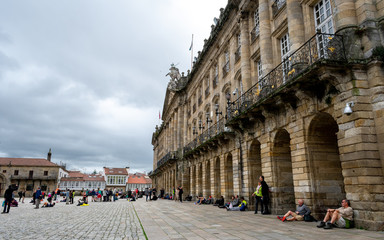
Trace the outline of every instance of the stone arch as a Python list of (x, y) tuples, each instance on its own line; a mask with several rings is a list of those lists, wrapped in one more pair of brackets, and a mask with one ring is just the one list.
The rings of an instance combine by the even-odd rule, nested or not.
[(224, 163), (225, 181), (225, 198), (228, 199), (234, 194), (233, 183), (233, 160), (232, 155), (230, 152), (226, 157)]
[(198, 175), (197, 180), (198, 178), (198, 185), (197, 183), (198, 188), (197, 195), (199, 196), (203, 196), (203, 178), (202, 167), (202, 163), (199, 163), (198, 166)]
[(207, 162), (206, 160), (205, 167), (205, 184), (204, 182), (205, 194), (206, 194), (205, 197), (207, 197), (211, 195), (211, 176), (210, 169), (211, 171), (210, 163), (209, 159)]
[(272, 196), (272, 200), (273, 210), (276, 214), (282, 214), (286, 212), (291, 209), (295, 209), (295, 199), (293, 179), (292, 165), (290, 145), (290, 136), (288, 132), (284, 129), (280, 129), (277, 133), (275, 137), (273, 145), (272, 154), (274, 178), (274, 188)]
[(258, 179), (262, 174), (261, 167), (262, 169), (261, 160), (261, 145), (259, 141), (257, 140), (253, 140), (250, 145), (247, 162), (248, 186), (249, 201), (249, 205), (250, 209), (253, 209), (255, 201), (255, 197), (252, 197), (252, 193), (255, 192), (258, 185)]
[(221, 158), (217, 157), (214, 162), (214, 192), (215, 198), (219, 198), (222, 195), (221, 190), (221, 182), (220, 165), (220, 159)]
[(327, 208), (338, 206), (342, 199), (346, 197), (344, 185), (344, 181), (338, 147), (337, 137), (336, 135), (339, 129), (337, 124), (333, 117), (327, 113), (319, 113), (314, 117), (310, 123), (308, 131), (308, 145), (309, 161), (311, 177), (313, 205), (312, 210), (315, 216), (322, 216)]

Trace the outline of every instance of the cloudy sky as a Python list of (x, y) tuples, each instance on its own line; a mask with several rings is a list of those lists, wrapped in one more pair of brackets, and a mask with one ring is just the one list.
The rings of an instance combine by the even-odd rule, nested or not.
[(171, 63), (177, 63), (181, 73), (190, 67), (190, 48), (192, 34), (194, 34), (194, 53), (202, 49), (203, 39), (208, 38), (214, 17), (218, 17), (220, 8), (225, 7), (227, 0), (52, 0), (26, 0), (10, 1), (2, 0), (0, 11), (0, 157), (32, 157), (45, 158), (49, 148), (52, 148), (52, 162), (65, 162), (68, 168), (86, 171), (101, 170), (102, 166), (115, 167), (129, 167), (137, 171), (152, 171), (153, 151), (151, 140), (155, 125), (159, 124), (159, 112), (162, 108), (168, 79), (166, 75)]

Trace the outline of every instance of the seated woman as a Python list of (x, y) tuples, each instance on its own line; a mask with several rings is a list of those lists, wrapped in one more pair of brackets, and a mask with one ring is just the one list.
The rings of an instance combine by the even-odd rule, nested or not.
[(213, 204), (214, 199), (213, 198), (212, 196), (209, 196), (207, 200), (206, 200), (204, 204)]
[(241, 197), (240, 200), (241, 200), (241, 204), (236, 207), (234, 207), (231, 203), (230, 205), (227, 209), (227, 211), (245, 211), (246, 207), (247, 207), (247, 203), (244, 198), (245, 197)]

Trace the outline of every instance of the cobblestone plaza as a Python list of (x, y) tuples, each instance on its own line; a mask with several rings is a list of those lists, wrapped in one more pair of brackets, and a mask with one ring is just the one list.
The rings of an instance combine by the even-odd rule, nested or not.
[(59, 203), (53, 208), (33, 209), (32, 204), (27, 203), (11, 208), (10, 214), (0, 214), (0, 239), (147, 239), (174, 239), (309, 239), (347, 239), (351, 240), (378, 239), (384, 239), (384, 233), (354, 229), (337, 229), (327, 230), (315, 228), (316, 223), (299, 222), (285, 223), (278, 221), (274, 215), (265, 216), (261, 215), (255, 215), (253, 211), (241, 212), (229, 212), (210, 205), (197, 206), (190, 202), (181, 203), (165, 200), (146, 202), (143, 198), (135, 202), (129, 202), (125, 200), (120, 200), (116, 202), (96, 203), (91, 202), (89, 206), (81, 207)]

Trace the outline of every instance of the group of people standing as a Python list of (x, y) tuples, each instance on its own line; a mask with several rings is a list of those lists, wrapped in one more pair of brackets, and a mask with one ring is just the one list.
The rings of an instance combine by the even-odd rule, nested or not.
[(265, 176), (260, 176), (259, 178), (258, 185), (255, 192), (251, 195), (256, 197), (255, 215), (258, 211), (258, 206), (260, 202), (261, 209), (261, 213), (265, 215), (266, 214), (270, 214), (269, 209), (269, 199), (270, 201), (269, 192), (269, 187), (267, 183), (265, 182), (264, 177)]

